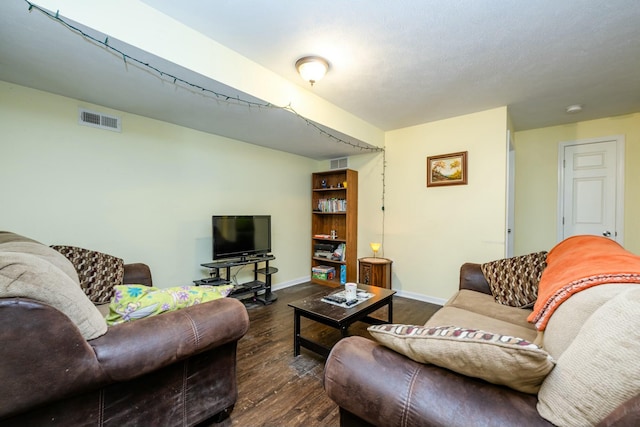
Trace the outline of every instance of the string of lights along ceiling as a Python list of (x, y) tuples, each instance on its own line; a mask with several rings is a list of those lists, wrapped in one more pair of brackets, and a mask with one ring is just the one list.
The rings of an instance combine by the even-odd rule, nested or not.
[(73, 32), (92, 42), (97, 46), (101, 46), (121, 56), (125, 64), (132, 63), (140, 67), (146, 68), (156, 73), (162, 78), (178, 86), (182, 85), (190, 89), (198, 91), (214, 98), (218, 102), (223, 102), (230, 104), (245, 106), (249, 108), (266, 109), (274, 109), (285, 110), (289, 112), (334, 142), (344, 144), (364, 151), (377, 152), (384, 152), (384, 148), (367, 146), (344, 140), (323, 129), (318, 125), (295, 111), (291, 105), (283, 106), (279, 106), (268, 103), (262, 103), (244, 99), (239, 96), (233, 96), (215, 91), (194, 83), (187, 81), (187, 80), (164, 71), (148, 63), (138, 59), (110, 45), (108, 35), (103, 41), (97, 38), (76, 27), (63, 19), (59, 15), (59, 10), (53, 14), (35, 4), (25, 0), (28, 6), (29, 13), (34, 9), (40, 12), (69, 29)]
[(384, 148), (363, 145), (344, 140), (323, 129), (318, 125), (295, 111), (291, 105), (279, 106), (269, 103), (261, 103), (222, 93), (209, 89), (162, 70), (157, 67), (136, 58), (110, 45), (108, 36), (101, 40), (72, 25), (59, 16), (59, 10), (54, 14), (27, 0), (24, 0), (28, 7), (29, 12), (35, 9), (51, 19), (61, 24), (73, 32), (92, 42), (98, 47), (103, 47), (121, 56), (125, 65), (129, 62), (140, 67), (146, 68), (156, 73), (164, 80), (172, 83), (177, 86), (188, 88), (209, 96), (219, 102), (223, 102), (229, 104), (245, 106), (249, 108), (266, 109), (276, 109), (288, 111), (324, 136), (335, 142), (365, 151), (372, 152), (382, 152), (383, 156), (382, 173), (382, 195), (381, 199), (382, 223), (382, 237), (384, 241), (385, 202), (386, 184), (385, 180), (386, 170), (386, 153)]

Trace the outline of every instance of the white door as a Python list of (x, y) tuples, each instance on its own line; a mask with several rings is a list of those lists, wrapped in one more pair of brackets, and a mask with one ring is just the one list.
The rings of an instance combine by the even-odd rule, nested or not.
[(623, 195), (622, 189), (623, 147), (619, 137), (601, 139), (560, 144), (561, 180), (560, 187), (561, 197), (559, 233), (559, 240), (578, 234), (602, 235), (622, 243)]

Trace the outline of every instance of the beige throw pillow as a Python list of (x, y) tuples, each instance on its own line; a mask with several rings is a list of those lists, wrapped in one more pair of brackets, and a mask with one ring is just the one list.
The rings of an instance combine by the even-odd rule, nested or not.
[(480, 378), (492, 383), (506, 386), (527, 393), (536, 393), (544, 379), (554, 366), (552, 358), (541, 348), (523, 339), (472, 329), (449, 326), (431, 327), (391, 324), (370, 326), (368, 329), (372, 336), (382, 344), (420, 363), (430, 363), (472, 377)]
[(0, 252), (20, 252), (35, 255), (51, 263), (62, 270), (73, 280), (79, 284), (78, 276), (74, 267), (65, 256), (43, 244), (13, 233), (1, 232), (3, 233), (0, 245)]
[(542, 417), (559, 426), (583, 426), (596, 425), (621, 404), (640, 393), (640, 286), (636, 286), (632, 289), (622, 292), (604, 304), (587, 319), (571, 344), (557, 360), (557, 366), (544, 381), (539, 392), (537, 408)]
[(565, 301), (557, 308), (549, 319), (547, 326), (544, 331), (544, 338), (542, 347), (557, 360), (561, 355), (571, 344), (588, 318), (603, 305), (620, 293), (638, 286), (637, 284), (621, 283), (623, 284), (605, 284), (591, 287), (575, 294)]
[(97, 309), (90, 301), (75, 282), (58, 267), (39, 256), (25, 253), (11, 252), (1, 252), (0, 257), (0, 298), (19, 297), (28, 298), (42, 302), (55, 308), (68, 316), (77, 327), (84, 338), (88, 340), (104, 334), (107, 330), (107, 324)]

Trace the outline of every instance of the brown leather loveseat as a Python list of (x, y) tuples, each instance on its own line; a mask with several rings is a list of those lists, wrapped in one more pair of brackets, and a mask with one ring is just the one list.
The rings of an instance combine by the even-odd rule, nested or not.
[[(566, 299), (556, 307), (542, 333), (526, 320), (532, 313), (532, 307), (519, 308), (499, 304), (480, 264), (467, 263), (461, 267), (459, 290), (424, 326), (382, 325), (368, 328), (376, 340), (358, 336), (346, 337), (334, 346), (325, 365), (324, 384), (328, 396), (340, 406), (341, 426), (549, 426), (553, 425), (576, 426), (640, 426), (640, 328), (640, 258), (616, 247), (616, 243), (603, 238), (578, 238), (559, 243), (546, 257), (547, 264), (542, 276), (564, 275), (581, 269), (588, 272), (588, 280), (601, 280), (610, 263), (601, 261), (606, 254), (614, 251), (617, 258), (626, 257), (633, 267), (612, 275), (613, 280), (596, 286), (584, 280), (571, 282), (571, 286), (585, 286), (573, 295), (557, 294)], [(466, 334), (468, 328), (501, 333), (500, 340), (486, 344), (506, 353), (483, 354), (483, 344), (453, 342), (442, 354), (434, 356), (434, 337), (429, 335), (450, 332), (453, 324)], [(515, 353), (538, 357), (538, 362), (547, 366), (533, 388), (526, 378), (528, 369)], [(480, 370), (495, 361), (494, 366), (498, 379), (490, 382)], [(507, 335), (521, 337), (522, 351), (515, 349)], [(512, 382), (501, 382), (500, 375), (508, 371)], [(472, 350), (466, 354), (455, 345), (470, 345)], [(419, 357), (432, 357), (433, 361), (421, 362)], [(428, 353), (419, 353), (431, 345)]]
[[(92, 304), (86, 305), (72, 288), (56, 293), (45, 304), (38, 289), (47, 287), (49, 282), (66, 281), (65, 274), (73, 275), (73, 268), (63, 256), (49, 247), (12, 233), (0, 232), (0, 342), (0, 426), (143, 426), (189, 426), (205, 422), (222, 420), (230, 413), (237, 399), (236, 370), (236, 342), (247, 332), (249, 321), (245, 306), (235, 299), (225, 298), (110, 327), (102, 326), (99, 319), (105, 320)], [(145, 264), (124, 265), (124, 282), (151, 285), (151, 273)], [(78, 286), (81, 297), (87, 298)]]

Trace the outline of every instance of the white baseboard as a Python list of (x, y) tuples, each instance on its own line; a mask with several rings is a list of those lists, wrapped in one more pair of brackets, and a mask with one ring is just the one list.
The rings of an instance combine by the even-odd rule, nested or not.
[[(430, 303), (442, 306), (447, 300), (445, 299), (433, 297), (417, 293), (399, 290), (396, 290), (396, 295), (402, 297), (416, 300)], [(275, 291), (293, 286), (303, 283), (309, 282), (312, 278), (310, 276), (306, 276), (301, 278), (295, 279), (285, 282), (280, 283), (272, 286), (272, 291)]]
[(430, 303), (442, 306), (448, 301), (445, 299), (434, 297), (429, 296), (412, 292), (405, 291), (401, 290), (396, 290), (396, 295), (402, 297), (416, 300)]
[(272, 291), (275, 291), (286, 288), (303, 283), (309, 282), (311, 280), (311, 276), (306, 276), (304, 277), (280, 283), (276, 285), (272, 285)]

